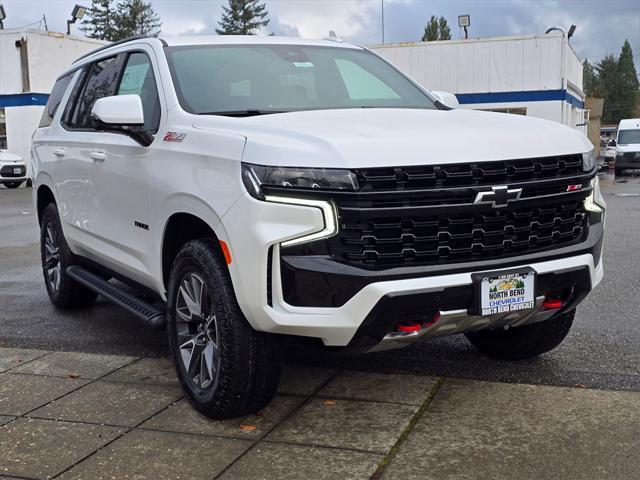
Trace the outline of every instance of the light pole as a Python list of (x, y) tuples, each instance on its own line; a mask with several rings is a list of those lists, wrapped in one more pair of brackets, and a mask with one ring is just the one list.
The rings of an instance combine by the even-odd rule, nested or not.
[(72, 24), (76, 22), (76, 20), (81, 19), (83, 18), (86, 12), (87, 8), (76, 4), (73, 9), (71, 16), (72, 18), (69, 20), (67, 20), (67, 34), (70, 35), (70, 31), (71, 25)]
[(0, 30), (4, 29), (3, 21), (5, 20), (6, 16), (6, 14), (4, 8), (2, 4), (0, 4)]

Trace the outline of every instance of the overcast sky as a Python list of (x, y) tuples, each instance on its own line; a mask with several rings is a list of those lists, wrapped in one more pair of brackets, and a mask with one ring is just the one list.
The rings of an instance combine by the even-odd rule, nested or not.
[[(446, 1), (418, 0), (384, 0), (385, 42), (415, 41), (420, 39), (427, 19), (430, 15), (444, 15), (452, 27), (453, 38), (459, 38), (461, 34), (457, 25), (457, 14), (471, 14), (470, 37), (484, 37), (543, 33), (548, 26), (559, 25), (568, 28), (572, 23), (578, 26), (571, 43), (581, 59), (599, 60), (608, 53), (618, 55), (625, 38), (630, 39), (637, 68), (640, 64), (640, 0), (450, 0)], [(313, 38), (326, 37), (329, 30), (334, 30), (345, 40), (363, 44), (380, 43), (382, 39), (381, 18), (381, 0), (266, 0), (271, 22), (264, 32)], [(221, 6), (227, 0), (151, 0), (163, 23), (163, 35), (213, 34), (221, 13)], [(66, 30), (66, 21), (75, 3), (90, 6), (91, 0), (0, 0), (6, 12), (5, 28), (19, 27), (39, 20), (45, 13), (50, 30), (62, 31)], [(72, 33), (80, 33), (74, 25)]]

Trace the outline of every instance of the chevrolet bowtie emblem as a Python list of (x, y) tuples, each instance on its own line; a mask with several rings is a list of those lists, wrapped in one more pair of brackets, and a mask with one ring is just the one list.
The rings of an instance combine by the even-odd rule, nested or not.
[(519, 199), (522, 192), (522, 188), (510, 189), (506, 186), (498, 186), (496, 187), (492, 187), (492, 191), (487, 191), (479, 192), (474, 200), (474, 204), (490, 204), (494, 208), (506, 207), (509, 201)]

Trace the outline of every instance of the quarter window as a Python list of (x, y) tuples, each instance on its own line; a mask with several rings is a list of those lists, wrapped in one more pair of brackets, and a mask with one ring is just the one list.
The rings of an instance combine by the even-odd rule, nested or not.
[(146, 54), (136, 52), (129, 55), (117, 93), (118, 95), (133, 94), (139, 95), (142, 101), (145, 124), (144, 123), (145, 130), (156, 133), (159, 127), (160, 115), (160, 104), (152, 66), (150, 60)]
[(39, 128), (50, 126), (54, 116), (74, 74), (74, 71), (62, 77), (57, 80), (50, 95), (40, 121)]

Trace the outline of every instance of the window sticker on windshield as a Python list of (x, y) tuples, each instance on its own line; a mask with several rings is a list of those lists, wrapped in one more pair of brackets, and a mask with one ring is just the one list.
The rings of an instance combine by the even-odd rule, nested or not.
[(118, 92), (119, 95), (132, 94), (140, 94), (148, 71), (150, 66), (149, 63), (145, 63), (137, 65), (131, 65), (126, 67)]
[(314, 66), (315, 65), (311, 62), (307, 62), (309, 61), (305, 62), (292, 62), (295, 67), (300, 68), (313, 68)]

